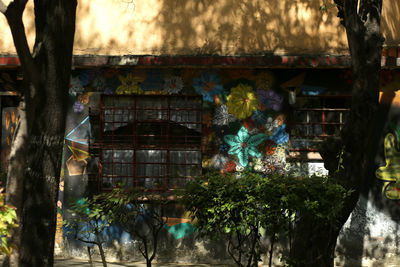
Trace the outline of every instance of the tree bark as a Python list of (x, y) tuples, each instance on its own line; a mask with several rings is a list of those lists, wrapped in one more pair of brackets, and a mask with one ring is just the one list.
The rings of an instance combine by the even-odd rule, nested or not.
[[(340, 230), (357, 204), (362, 184), (368, 184), (369, 171), (371, 171), (370, 165), (372, 164), (371, 157), (376, 154), (376, 147), (372, 142), (374, 135), (381, 133), (374, 129), (378, 107), (380, 73), (383, 37), (380, 32), (380, 23), (382, 4), (382, 0), (362, 0), (358, 1), (350, 0), (337, 0), (339, 11), (339, 16), (342, 16), (342, 22), (346, 29), (352, 64), (353, 81), (351, 110), (350, 115), (341, 134), (341, 140), (334, 142), (330, 140), (324, 145), (320, 151), (326, 167), (332, 175), (331, 179), (335, 179), (354, 192), (346, 199), (344, 208), (338, 217), (338, 221), (334, 225), (328, 224), (319, 224), (312, 227), (312, 218), (307, 218), (299, 222), (296, 226), (296, 233), (291, 256), (295, 261), (299, 262), (298, 266), (308, 266), (312, 267), (327, 266), (334, 266), (334, 251), (338, 235)], [(342, 168), (338, 168), (338, 154), (342, 159)]]
[[(36, 37), (33, 56), (30, 54), (22, 21), (22, 14), (27, 0), (15, 0), (9, 5), (4, 13), (9, 23), (23, 72), (25, 83), (29, 85), (25, 87), (22, 93), (24, 97), (26, 111), (20, 119), (20, 129), (12, 148), (16, 156), (11, 156), (8, 180), (8, 186), (9, 202), (15, 201), (19, 217), (20, 226), (18, 230), (21, 235), (16, 235), (19, 255), (10, 257), (9, 266), (20, 266), (39, 267), (53, 266), (54, 239), (56, 227), (56, 207), (65, 125), (66, 108), (72, 57), (72, 51), (75, 27), (76, 0), (35, 0), (35, 15)], [(10, 196), (19, 196), (12, 200)]]

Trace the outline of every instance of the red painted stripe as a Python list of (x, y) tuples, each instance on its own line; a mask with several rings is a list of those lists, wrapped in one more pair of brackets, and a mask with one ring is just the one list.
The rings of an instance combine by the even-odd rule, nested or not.
[(19, 58), (15, 56), (0, 56), (0, 66), (19, 66), (20, 64)]
[[(89, 56), (73, 56), (73, 66), (80, 67), (127, 66), (204, 66), (226, 66), (249, 67), (311, 67), (315, 68), (322, 67), (350, 67), (351, 63), (350, 56), (346, 55), (333, 56), (317, 55), (279, 55), (267, 54), (269, 55), (235, 56), (189, 56), (185, 55), (165, 56), (99, 56), (95, 55)], [(19, 66), (20, 62), (17, 56), (0, 56), (0, 66)], [(396, 60), (383, 60), (383, 67), (396, 66)]]

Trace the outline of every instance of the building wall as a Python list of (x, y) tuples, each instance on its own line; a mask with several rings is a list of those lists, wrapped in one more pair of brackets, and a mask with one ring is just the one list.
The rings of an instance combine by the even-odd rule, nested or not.
[[(78, 2), (74, 55), (139, 55), (182, 54), (207, 54), (232, 55), (270, 53), (313, 54), (348, 54), (346, 37), (344, 28), (340, 25), (335, 6), (329, 5), (324, 13), (319, 7), (329, 1), (315, 0), (306, 1), (300, 0), (275, 1), (248, 0), (193, 1), (163, 0), (93, 0)], [(400, 39), (400, 32), (396, 29), (400, 23), (399, 19), (400, 5), (397, 1), (384, 1), (382, 24), (382, 30), (385, 36), (387, 46), (398, 46)], [(11, 36), (4, 16), (0, 16), (0, 54), (15, 54)], [(31, 0), (23, 16), (30, 45), (34, 43), (34, 29)]]
[[(323, 163), (317, 160), (291, 162), (289, 139), (290, 130), (288, 124), (291, 108), (288, 102), (288, 87), (295, 86), (299, 87), (297, 105), (304, 106), (311, 103), (306, 100), (307, 96), (306, 89), (313, 89), (316, 95), (325, 90), (327, 94), (343, 94), (349, 89), (348, 70), (306, 70), (234, 68), (137, 68), (75, 69), (72, 75), (64, 152), (59, 204), (59, 217), (68, 220), (67, 210), (71, 199), (77, 199), (90, 194), (89, 181), (92, 174), (97, 173), (98, 160), (89, 154), (89, 138), (95, 134), (88, 118), (89, 108), (94, 109), (99, 108), (99, 95), (103, 93), (110, 94), (132, 90), (142, 94), (157, 94), (178, 93), (197, 94), (203, 96), (202, 119), (202, 168), (207, 169), (216, 169), (222, 172), (234, 173), (239, 177), (245, 168), (263, 175), (279, 172), (293, 171), (299, 176), (305, 176), (312, 173), (326, 174)], [(163, 260), (179, 259), (183, 261), (198, 262), (231, 263), (224, 243), (199, 240), (190, 219), (180, 205), (173, 205), (168, 212), (169, 219), (162, 232), (160, 256)], [(239, 156), (228, 154), (229, 146), (224, 140), (224, 136), (235, 135), (242, 129), (252, 135), (264, 134), (269, 136), (269, 140), (258, 144), (256, 150), (261, 153), (259, 159), (250, 155), (247, 163), (241, 163)], [(132, 248), (137, 240), (113, 225), (107, 232), (109, 252), (110, 257), (115, 257), (116, 247)], [(248, 113), (245, 109), (228, 112), (229, 100), (233, 91), (241, 91), (257, 100), (258, 104), (252, 103)], [(68, 235), (61, 236), (63, 225), (59, 224), (56, 247), (63, 248), (63, 253), (75, 256), (87, 253)], [(169, 87), (167, 81), (173, 78), (176, 82), (177, 87)], [(127, 75), (131, 75), (133, 83), (126, 83)], [(310, 95), (311, 102), (317, 97)], [(208, 88), (207, 84), (212, 84), (214, 88)], [(317, 125), (314, 131), (320, 131)]]
[[(166, 81), (172, 77), (183, 80), (183, 90), (203, 96), (202, 134), (203, 156), (203, 168), (219, 169), (222, 173), (234, 171), (240, 176), (239, 159), (236, 155), (229, 155), (224, 140), (225, 135), (236, 135), (243, 125), (251, 134), (260, 133), (268, 134), (275, 143), (265, 142), (256, 147), (261, 154), (261, 162), (250, 155), (247, 168), (268, 176), (268, 170), (287, 171), (295, 171), (300, 177), (310, 173), (327, 174), (322, 164), (314, 155), (306, 154), (307, 160), (291, 163), (294, 157), (287, 150), (301, 144), (287, 142), (288, 134), (293, 134), (289, 126), (291, 110), (288, 87), (298, 87), (296, 106), (301, 107), (307, 104), (307, 94), (342, 94), (349, 91), (351, 80), (347, 69), (272, 69), (250, 68), (166, 68), (136, 67), (134, 68), (107, 68), (75, 69), (72, 74), (65, 138), (58, 206), (58, 227), (56, 237), (56, 252), (62, 251), (74, 255), (85, 255), (85, 251), (63, 234), (62, 219), (68, 219), (66, 211), (71, 199), (83, 197), (90, 193), (89, 182), (90, 175), (97, 172), (96, 159), (89, 154), (89, 138), (92, 130), (88, 117), (90, 108), (98, 108), (100, 93), (118, 93), (128, 74), (138, 78), (135, 83), (129, 85), (141, 89), (146, 94), (167, 93)], [(383, 70), (381, 82), (381, 103), (376, 128), (384, 131), (373, 140), (377, 152), (372, 155), (374, 164), (371, 168), (371, 176), (357, 207), (342, 230), (337, 248), (336, 266), (358, 266), (370, 264), (374, 261), (385, 261), (389, 256), (398, 254), (400, 245), (398, 237), (400, 233), (398, 225), (400, 218), (400, 210), (398, 205), (400, 197), (398, 184), (399, 144), (400, 93), (396, 92), (400, 85), (400, 73), (396, 70)], [(178, 259), (207, 262), (210, 258), (218, 262), (221, 258), (227, 260), (224, 244), (197, 240), (193, 227), (183, 208), (177, 205), (170, 208), (168, 216), (172, 219), (164, 226), (161, 253), (166, 260)], [(255, 106), (252, 115), (238, 119), (239, 113), (229, 117), (220, 107), (227, 103), (228, 97), (239, 84), (245, 84), (262, 105)], [(9, 146), (7, 140), (17, 120), (17, 110), (8, 108), (13, 104), (2, 102), (2, 154)], [(136, 243), (134, 239), (117, 227), (111, 227), (106, 234), (118, 243), (109, 242), (109, 249), (114, 252), (122, 247), (128, 247)], [(14, 70), (2, 70), (1, 77), (0, 90), (15, 88), (16, 74)], [(214, 84), (220, 86), (210, 91), (202, 89), (198, 81), (207, 78), (213, 77)], [(7, 159), (7, 155), (2, 155), (2, 165)], [(180, 248), (191, 250), (189, 254)], [(318, 126), (312, 131), (319, 131)]]

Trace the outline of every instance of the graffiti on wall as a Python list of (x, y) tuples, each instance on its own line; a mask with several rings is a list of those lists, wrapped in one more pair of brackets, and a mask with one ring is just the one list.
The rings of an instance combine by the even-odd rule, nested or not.
[[(390, 132), (385, 135), (383, 144), (384, 160), (385, 165), (378, 168), (375, 173), (376, 177), (383, 182), (382, 192), (386, 198), (393, 200), (400, 200), (400, 143), (399, 145), (400, 137), (400, 126), (397, 125), (396, 121), (390, 121), (389, 124)], [(392, 111), (400, 108), (400, 91), (398, 90), (400, 87), (400, 74), (398, 71), (390, 70), (383, 70), (381, 73), (381, 90), (379, 98), (380, 104), (389, 105), (391, 110)]]
[(6, 169), (7, 163), (9, 159), (9, 154), (11, 149), (11, 145), (17, 124), (19, 119), (18, 114), (18, 108), (16, 107), (8, 107), (2, 109), (2, 120), (1, 143), (1, 169), (4, 170)]
[(385, 196), (390, 199), (396, 200), (400, 200), (400, 159), (399, 142), (398, 144), (400, 129), (396, 127), (396, 135), (389, 133), (385, 136), (384, 143), (384, 153), (386, 165), (378, 168), (376, 171), (376, 177), (384, 182), (382, 190)]

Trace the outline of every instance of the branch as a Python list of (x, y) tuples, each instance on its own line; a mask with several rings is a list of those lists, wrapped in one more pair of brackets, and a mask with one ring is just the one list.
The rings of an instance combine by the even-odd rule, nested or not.
[[(349, 39), (355, 34), (359, 36), (363, 34), (361, 31), (361, 21), (360, 17), (358, 13), (358, 4), (359, 0), (344, 0), (343, 10), (344, 12), (344, 26), (345, 26), (348, 38)], [(349, 43), (350, 53), (353, 54), (351, 50), (352, 50), (351, 44), (349, 40)]]
[(7, 10), (7, 9), (11, 3), (13, 1), (11, 0), (0, 0), (0, 12), (4, 14)]
[[(38, 72), (32, 56), (30, 52), (28, 43), (26, 37), (24, 25), (22, 20), (22, 16), (27, 2), (27, 0), (15, 0), (11, 2), (8, 6), (5, 7), (4, 0), (0, 0), (0, 10), (3, 12), (7, 20), (10, 27), (15, 47), (17, 51), (18, 56), (20, 60), (24, 75), (36, 88), (39, 88), (40, 80)], [(4, 7), (5, 8), (4, 12), (3, 11)]]
[(358, 4), (359, 0), (344, 0), (344, 8), (345, 16), (348, 17), (348, 16), (353, 14), (357, 14)]
[(231, 257), (235, 262), (238, 266), (244, 266), (241, 263), (241, 254), (239, 250), (239, 259), (236, 258), (234, 254), (234, 249), (236, 249), (232, 243), (232, 235), (231, 233), (229, 238), (228, 245), (228, 249), (227, 249), (229, 254)]

